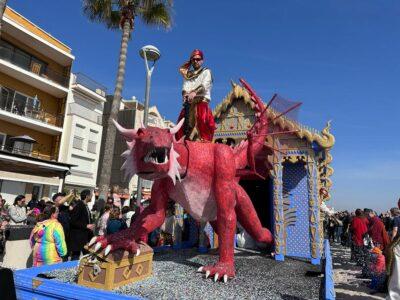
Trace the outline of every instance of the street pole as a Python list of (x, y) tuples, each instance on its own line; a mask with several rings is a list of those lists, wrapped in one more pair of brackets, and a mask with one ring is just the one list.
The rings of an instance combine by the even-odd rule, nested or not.
[[(146, 128), (148, 124), (148, 116), (149, 104), (150, 94), (151, 76), (154, 69), (154, 65), (150, 68), (149, 67), (147, 53), (146, 49), (143, 49), (146, 47), (142, 48), (143, 52), (143, 57), (145, 62), (146, 72), (146, 78), (145, 99), (144, 110), (143, 123)], [(142, 193), (143, 179), (139, 177), (138, 176), (137, 191), (137, 195), (136, 204), (139, 208), (141, 204)], [(155, 63), (156, 59), (154, 62)]]

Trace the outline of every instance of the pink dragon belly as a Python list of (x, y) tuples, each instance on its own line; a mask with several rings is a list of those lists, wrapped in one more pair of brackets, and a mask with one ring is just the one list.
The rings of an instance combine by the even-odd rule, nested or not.
[(171, 194), (171, 198), (182, 206), (195, 220), (204, 222), (216, 220), (217, 209), (213, 191), (212, 184), (211, 180), (207, 179), (203, 179), (200, 177), (191, 177), (187, 178), (177, 183), (173, 193)]

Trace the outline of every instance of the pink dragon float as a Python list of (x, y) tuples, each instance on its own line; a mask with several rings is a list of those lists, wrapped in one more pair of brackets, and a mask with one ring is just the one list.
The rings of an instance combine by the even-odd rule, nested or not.
[(138, 242), (147, 242), (148, 234), (163, 224), (168, 201), (172, 200), (178, 203), (196, 220), (210, 223), (214, 231), (218, 234), (219, 260), (213, 265), (202, 266), (198, 271), (204, 273), (206, 278), (210, 276), (216, 281), (221, 280), (225, 282), (235, 276), (234, 255), (234, 237), (238, 221), (256, 241), (271, 244), (273, 240), (272, 234), (267, 228), (263, 228), (251, 201), (244, 189), (239, 184), (240, 172), (255, 172), (255, 157), (264, 147), (265, 138), (268, 134), (268, 122), (265, 112), (272, 100), (266, 107), (261, 100), (247, 83), (241, 79), (241, 83), (248, 91), (255, 105), (256, 120), (253, 126), (247, 133), (248, 138), (234, 148), (222, 144), (186, 141), (182, 140), (176, 142), (175, 135), (183, 124), (183, 119), (173, 129), (164, 129), (153, 127), (141, 128), (137, 130), (124, 128), (115, 122), (116, 127), (127, 141), (128, 150), (122, 154), (126, 159), (123, 168), (129, 177), (135, 174), (145, 179), (154, 181), (151, 193), (151, 202), (129, 228), (123, 231), (103, 237), (94, 237), (89, 244), (97, 251), (104, 247), (106, 256), (111, 250), (124, 249), (139, 255)]

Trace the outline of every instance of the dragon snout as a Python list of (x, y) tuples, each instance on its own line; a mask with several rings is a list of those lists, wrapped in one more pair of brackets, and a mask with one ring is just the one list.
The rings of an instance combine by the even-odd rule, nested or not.
[(144, 162), (147, 163), (160, 164), (164, 164), (168, 162), (168, 157), (169, 149), (165, 147), (155, 147), (148, 151), (148, 152), (143, 159)]

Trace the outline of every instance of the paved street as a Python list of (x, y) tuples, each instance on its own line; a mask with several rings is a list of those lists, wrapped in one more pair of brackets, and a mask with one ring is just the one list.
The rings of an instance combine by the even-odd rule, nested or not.
[(350, 248), (344, 247), (339, 244), (335, 243), (331, 245), (331, 249), (333, 258), (334, 278), (335, 283), (336, 299), (385, 299), (385, 295), (381, 293), (373, 294), (372, 290), (368, 288), (370, 280), (368, 279), (359, 278), (361, 273), (361, 267), (357, 266), (355, 262), (350, 261)]

